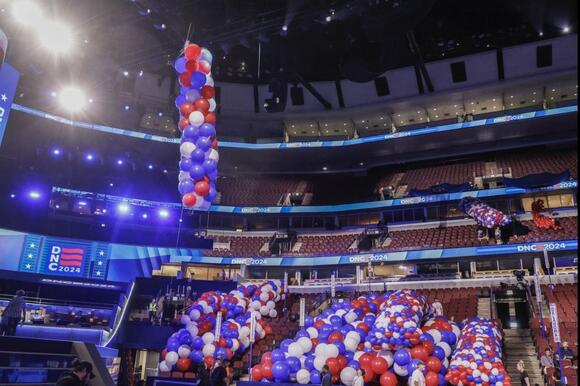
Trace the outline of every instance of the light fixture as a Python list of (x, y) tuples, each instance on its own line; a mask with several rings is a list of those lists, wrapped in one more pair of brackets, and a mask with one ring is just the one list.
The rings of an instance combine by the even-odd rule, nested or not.
[(142, 216), (143, 219), (147, 219), (148, 218), (148, 214), (147, 213), (143, 213)]
[(16, 195), (12, 193), (11, 195), (10, 193), (10, 198), (15, 198), (16, 196)]
[(88, 161), (92, 161), (94, 159), (94, 155), (90, 153), (88, 153), (87, 155), (86, 153), (85, 159)]
[(29, 194), (28, 194), (30, 198), (35, 199), (39, 199), (41, 196), (39, 192), (37, 191), (30, 191)]
[(328, 169), (325, 165), (322, 169), (323, 171), (327, 171)]
[(117, 207), (118, 212), (122, 214), (125, 214), (129, 212), (130, 208), (128, 204), (124, 203), (120, 203)]
[(148, 167), (149, 170), (152, 170), (154, 166), (151, 164), (149, 164)]
[(129, 105), (125, 105), (124, 108), (127, 112), (130, 108), (130, 106)]
[(57, 54), (63, 54), (71, 51), (74, 45), (74, 39), (72, 30), (67, 26), (61, 23), (52, 21), (53, 22), (40, 22), (37, 27), (37, 31), (41, 45), (46, 49)]
[(158, 213), (161, 218), (165, 218), (169, 217), (169, 212), (165, 209), (160, 209)]
[(105, 228), (106, 226), (106, 224), (105, 223), (101, 223), (100, 227), (101, 225), (101, 228)]
[(120, 166), (124, 164), (124, 161), (122, 159), (118, 159), (116, 162), (118, 166), (119, 165)]
[(283, 25), (282, 27), (282, 31), (287, 32), (288, 30), (288, 26), (287, 25)]
[(13, 0), (12, 15), (16, 21), (20, 23), (25, 24), (32, 26), (37, 26), (41, 23), (42, 17), (42, 11), (34, 1), (25, 0), (15, 1)]
[(568, 26), (564, 26), (563, 28), (563, 32), (565, 33), (569, 33), (570, 31), (570, 27)]
[(60, 148), (53, 148), (51, 152), (53, 156), (56, 156), (57, 157), (61, 155), (61, 151)]
[(78, 112), (82, 110), (85, 106), (86, 102), (86, 98), (83, 92), (79, 89), (73, 86), (68, 86), (62, 90), (59, 94), (59, 102), (62, 108), (70, 112)]

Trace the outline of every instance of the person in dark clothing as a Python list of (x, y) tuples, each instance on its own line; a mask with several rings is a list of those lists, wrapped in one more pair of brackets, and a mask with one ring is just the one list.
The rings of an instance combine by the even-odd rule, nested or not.
[(16, 330), (19, 322), (24, 322), (26, 317), (26, 302), (24, 296), (26, 291), (22, 290), (18, 290), (15, 297), (12, 299), (10, 301), (4, 310), (2, 314), (0, 335), (12, 336), (16, 335)]
[(223, 364), (222, 358), (218, 358), (216, 361), (215, 365), (210, 377), (211, 379), (211, 385), (214, 386), (227, 386), (227, 372)]
[(321, 375), (321, 386), (332, 386), (332, 376), (327, 365), (324, 365)]
[(198, 367), (197, 376), (197, 377), (199, 381), (199, 385), (197, 386), (210, 386), (211, 384), (210, 377), (210, 373), (205, 363), (201, 362)]
[(91, 363), (87, 361), (80, 361), (76, 358), (72, 363), (73, 371), (63, 373), (57, 382), (55, 386), (81, 386), (86, 385), (88, 380), (95, 378), (92, 372), (93, 368)]
[(528, 374), (525, 369), (525, 365), (522, 359), (517, 364), (517, 369), (519, 373), (520, 379), (520, 385), (523, 386), (531, 386), (530, 379)]

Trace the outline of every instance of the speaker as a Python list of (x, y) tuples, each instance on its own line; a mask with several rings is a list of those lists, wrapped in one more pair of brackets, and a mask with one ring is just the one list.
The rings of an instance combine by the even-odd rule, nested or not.
[(268, 89), (271, 94), (271, 98), (265, 99), (264, 104), (265, 110), (268, 112), (284, 112), (287, 104), (288, 85), (285, 79), (281, 78), (273, 78), (270, 82)]
[(455, 62), (450, 64), (451, 71), (452, 75), (452, 81), (455, 83), (463, 82), (467, 80), (466, 69), (464, 60), (460, 62)]
[(537, 46), (536, 50), (537, 60), (537, 67), (539, 68), (548, 67), (552, 66), (552, 45), (550, 44), (548, 45)]
[(390, 91), (388, 81), (386, 77), (382, 76), (383, 77), (376, 78), (375, 81), (375, 85), (377, 96), (386, 96), (390, 94)]
[(303, 106), (304, 104), (304, 95), (303, 88), (297, 86), (293, 86), (290, 91), (292, 104), (295, 106)]

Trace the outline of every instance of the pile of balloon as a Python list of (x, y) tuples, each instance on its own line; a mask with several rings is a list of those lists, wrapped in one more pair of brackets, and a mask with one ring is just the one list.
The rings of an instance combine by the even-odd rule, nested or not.
[(251, 368), (252, 381), (273, 382), (295, 382), (301, 384), (320, 383), (323, 366), (327, 365), (335, 383), (351, 386), (358, 368), (365, 369), (365, 383), (379, 382), (381, 386), (395, 386), (402, 380), (406, 380), (417, 367), (419, 360), (426, 364), (426, 386), (446, 385), (445, 375), (449, 366), (449, 359), (461, 331), (458, 325), (442, 317), (434, 318), (425, 298), (411, 290), (401, 290), (380, 296), (375, 294), (367, 294), (351, 301), (341, 300), (315, 318), (306, 317), (304, 329), (297, 332), (294, 339), (283, 340), (279, 348), (264, 354), (260, 363)]
[[(253, 285), (241, 285), (227, 294), (215, 291), (203, 293), (197, 301), (190, 307), (189, 312), (181, 317), (181, 323), (186, 326), (173, 334), (167, 341), (166, 347), (161, 354), (162, 360), (159, 365), (159, 371), (166, 372), (175, 369), (181, 371), (187, 371), (203, 361), (211, 367), (217, 358), (228, 360), (232, 359), (234, 355), (244, 352), (250, 345), (250, 324), (251, 314), (255, 313), (256, 325), (255, 341), (257, 341), (272, 333), (271, 328), (262, 317), (276, 318), (277, 314), (275, 307), (277, 302), (284, 299), (285, 295), (284, 287), (280, 281), (273, 280), (259, 286)], [(219, 339), (214, 336), (218, 312), (222, 315), (221, 331)]]
[(494, 323), (482, 318), (474, 318), (467, 322), (463, 328), (460, 335), (457, 347), (451, 359), (450, 364), (449, 371), (445, 377), (448, 382), (454, 385), (472, 386), (479, 385), (502, 386), (511, 386), (511, 379), (504, 367), (502, 360), (501, 341), (502, 337), (499, 329)]
[(458, 208), (482, 226), (491, 229), (505, 226), (511, 223), (511, 219), (502, 212), (496, 209), (491, 207), (480, 200), (472, 197), (467, 197), (460, 200)]
[(179, 75), (179, 83), (181, 87), (181, 92), (175, 102), (180, 114), (178, 126), (182, 134), (180, 149), (181, 158), (179, 164), (180, 171), (178, 189), (182, 198), (182, 202), (185, 207), (199, 209), (208, 209), (217, 194), (215, 184), (217, 177), (217, 168), (219, 159), (218, 144), (216, 137), (216, 118), (215, 111), (216, 107), (214, 83), (211, 74), (212, 55), (208, 49), (202, 48), (195, 44), (186, 44), (182, 55), (175, 62), (174, 66)]

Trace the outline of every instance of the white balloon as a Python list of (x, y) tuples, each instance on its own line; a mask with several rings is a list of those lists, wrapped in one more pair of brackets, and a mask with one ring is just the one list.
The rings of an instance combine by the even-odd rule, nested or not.
[(212, 343), (214, 343), (215, 339), (214, 333), (208, 332), (202, 336), (202, 340), (206, 345)]
[(191, 352), (191, 350), (189, 346), (183, 345), (181, 346), (180, 346), (178, 350), (178, 354), (180, 358), (188, 358)]
[(315, 350), (315, 356), (318, 357), (325, 357), (326, 355), (326, 348), (327, 344), (323, 343), (319, 343), (316, 347)]
[(214, 87), (215, 85), (215, 83), (211, 75), (212, 74), (210, 74), (206, 76), (206, 83), (205, 85)]
[(209, 99), (209, 110), (210, 112), (214, 112), (216, 110), (217, 106), (217, 104), (214, 98), (210, 98), (212, 99)]
[(204, 356), (204, 357), (211, 356), (213, 356), (216, 350), (215, 346), (212, 344), (207, 344), (203, 347), (202, 352)]
[(189, 332), (192, 337), (194, 337), (198, 336), (199, 331), (197, 325), (192, 322), (186, 326), (187, 331)]
[(178, 175), (178, 181), (180, 182), (184, 180), (190, 179), (191, 177), (189, 173), (189, 172), (180, 171)]
[(363, 351), (358, 351), (356, 352), (355, 353), (353, 359), (357, 361), (359, 360), (361, 356), (365, 354), (365, 352)]
[(271, 309), (269, 312), (269, 317), (272, 318), (276, 318), (277, 316), (277, 311), (275, 309)]
[(351, 323), (355, 321), (357, 317), (357, 316), (354, 312), (350, 311), (344, 316), (344, 318), (347, 323)]
[(328, 344), (325, 349), (325, 353), (327, 358), (334, 358), (338, 357), (339, 353), (339, 350), (337, 346), (333, 344)]
[(394, 357), (391, 351), (385, 350), (382, 351), (378, 353), (378, 355), (386, 360), (389, 368), (393, 365), (394, 361)]
[(240, 328), (239, 334), (240, 338), (248, 337), (250, 333), (250, 328), (246, 326), (244, 326)]
[(188, 118), (191, 125), (195, 127), (199, 127), (204, 123), (205, 119), (204, 114), (198, 111), (195, 111), (190, 114)]
[(231, 347), (232, 352), (235, 352), (239, 350), (240, 344), (238, 340), (234, 338), (233, 340), (232, 338), (232, 349)]
[(445, 353), (445, 356), (448, 357), (451, 355), (452, 350), (448, 343), (444, 342), (441, 342), (436, 345), (440, 347), (444, 350)]
[(297, 344), (298, 344), (301, 346), (303, 353), (309, 353), (312, 349), (312, 342), (309, 338), (303, 337), (302, 337), (297, 340)]
[(180, 145), (180, 154), (184, 157), (190, 158), (191, 154), (196, 148), (195, 144), (194, 144), (190, 142), (185, 142)]
[(306, 330), (312, 340), (313, 339), (318, 338), (318, 331), (317, 329), (313, 327), (310, 327)]
[(167, 372), (171, 371), (171, 367), (167, 364), (165, 360), (159, 363), (159, 371), (162, 372)]
[(357, 375), (357, 371), (354, 368), (350, 367), (346, 367), (341, 371), (340, 375), (340, 379), (343, 384), (347, 386), (351, 386), (356, 375)]
[(178, 353), (174, 351), (171, 351), (166, 354), (165, 359), (166, 364), (170, 367), (176, 364), (179, 358), (179, 357)]
[(202, 60), (204, 60), (211, 64), (213, 60), (213, 56), (210, 51), (206, 48), (202, 48), (200, 58)]
[(260, 295), (260, 300), (263, 302), (267, 302), (269, 300), (269, 296), (268, 293), (262, 292)]
[(313, 363), (316, 370), (321, 371), (326, 363), (327, 359), (326, 357), (322, 356), (317, 356), (314, 361)]
[(427, 331), (427, 333), (431, 335), (433, 338), (436, 345), (441, 342), (442, 337), (440, 332), (439, 331), (435, 329), (432, 329)]
[(264, 316), (268, 315), (269, 313), (269, 311), (267, 307), (265, 306), (261, 306), (260, 309), (260, 314)]
[(351, 331), (347, 333), (345, 337), (347, 339), (353, 339), (357, 344), (360, 343), (361, 339), (360, 335), (357, 332)]
[(349, 337), (345, 339), (343, 343), (344, 343), (345, 347), (348, 351), (355, 352), (356, 349), (358, 345), (356, 341), (353, 338)]
[(288, 351), (289, 356), (292, 356), (298, 358), (304, 354), (304, 351), (302, 347), (299, 343), (293, 342), (295, 343), (291, 343), (288, 347)]
[[(266, 304), (266, 305), (270, 310), (275, 309), (276, 305), (276, 303), (272, 301), (268, 301)], [(216, 151), (214, 150), (212, 149), (212, 151)], [(211, 156), (210, 157), (211, 159)]]
[(300, 369), (296, 374), (296, 382), (299, 384), (306, 384), (310, 383), (310, 373), (309, 371), (305, 369)]
[(399, 366), (399, 365), (395, 363), (393, 367), (394, 370), (396, 374), (400, 376), (404, 376), (408, 375), (408, 371), (406, 366)]
[(182, 324), (187, 325), (188, 325), (191, 320), (188, 315), (182, 315), (180, 321)]

